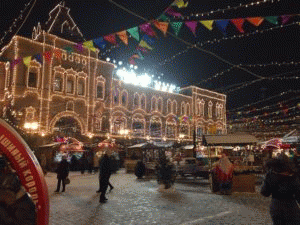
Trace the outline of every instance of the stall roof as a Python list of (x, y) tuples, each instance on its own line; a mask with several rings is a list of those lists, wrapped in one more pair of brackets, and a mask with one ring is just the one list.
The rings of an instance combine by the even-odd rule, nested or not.
[(212, 146), (223, 145), (221, 146), (230, 145), (241, 145), (254, 144), (258, 142), (258, 140), (253, 135), (245, 134), (231, 134), (229, 135), (204, 135), (203, 138), (203, 145), (208, 146)]
[(138, 148), (142, 149), (146, 149), (161, 148), (166, 148), (171, 147), (175, 144), (173, 142), (169, 143), (162, 143), (156, 142), (148, 143), (150, 142), (147, 142), (138, 144), (128, 147), (129, 149), (134, 148), (138, 149)]

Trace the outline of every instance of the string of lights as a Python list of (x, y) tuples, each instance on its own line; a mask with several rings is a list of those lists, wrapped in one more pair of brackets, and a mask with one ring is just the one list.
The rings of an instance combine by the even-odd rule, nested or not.
[(257, 1), (242, 5), (244, 4), (241, 3), (237, 6), (227, 6), (227, 8), (220, 9), (214, 10), (209, 11), (211, 12), (197, 13), (192, 13), (188, 16), (173, 16), (173, 18), (178, 18), (178, 17), (183, 20), (189, 20), (192, 16), (192, 18), (197, 17), (195, 18), (201, 17), (210, 16), (216, 13), (224, 13), (228, 11), (236, 10), (244, 8), (246, 8), (254, 6), (259, 6), (263, 4), (269, 3), (280, 2), (280, 0), (260, 0), (262, 1)]
[[(19, 17), (16, 18), (12, 24), (8, 29), (9, 30), (5, 31), (3, 36), (0, 41), (0, 48), (3, 43), (7, 35), (13, 32), (13, 28), (17, 26), (17, 24), (23, 17), (23, 13), (27, 11), (28, 7), (31, 5), (32, 1), (33, 3), (26, 16), (22, 23), (14, 34), (15, 35), (17, 34), (22, 27), (26, 21), (32, 10), (37, 0), (31, 0), (29, 3), (25, 4), (25, 8), (24, 9), (20, 11), (20, 13)], [(2, 48), (0, 52), (0, 56), (1, 56), (5, 49), (5, 48), (6, 47)]]
[[(199, 46), (203, 47), (204, 45), (211, 44), (219, 43), (222, 41), (233, 40), (239, 38), (243, 38), (258, 34), (263, 34), (261, 33), (272, 31), (283, 28), (288, 27), (295, 25), (300, 25), (300, 22), (294, 22), (289, 24), (283, 25), (281, 25), (269, 28), (262, 30), (258, 30), (251, 32), (243, 34), (236, 35), (230, 36), (225, 36), (219, 39), (208, 40), (203, 42), (198, 42), (191, 46), (189, 46), (185, 49), (164, 60), (158, 64), (158, 65), (162, 66), (170, 62), (176, 58), (178, 56), (188, 52), (189, 50)], [(242, 66), (240, 63), (239, 65), (235, 65), (238, 66)]]
[(274, 95), (268, 98), (261, 100), (248, 104), (245, 105), (234, 109), (229, 110), (229, 112), (232, 112), (244, 109), (245, 108), (250, 107), (257, 104), (268, 101), (274, 99), (278, 97), (281, 97), (287, 94), (299, 94), (300, 92), (300, 90), (287, 90), (289, 91), (285, 91), (280, 93), (276, 95)]

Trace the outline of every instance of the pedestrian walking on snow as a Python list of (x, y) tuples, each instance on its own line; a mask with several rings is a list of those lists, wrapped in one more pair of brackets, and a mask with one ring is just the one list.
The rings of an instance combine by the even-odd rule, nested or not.
[(111, 161), (108, 155), (105, 153), (100, 163), (100, 174), (99, 172), (100, 180), (100, 190), (101, 194), (100, 197), (100, 201), (101, 203), (105, 203), (107, 200), (106, 196), (105, 196), (107, 189), (109, 185), (109, 179), (111, 175)]
[(62, 184), (62, 192), (65, 192), (65, 185), (66, 185), (65, 181), (69, 174), (69, 163), (68, 163), (65, 155), (64, 157), (63, 155), (62, 160), (58, 165), (58, 167), (56, 171), (57, 175), (58, 182), (57, 184), (57, 188), (55, 192), (59, 192), (60, 190), (61, 182)]

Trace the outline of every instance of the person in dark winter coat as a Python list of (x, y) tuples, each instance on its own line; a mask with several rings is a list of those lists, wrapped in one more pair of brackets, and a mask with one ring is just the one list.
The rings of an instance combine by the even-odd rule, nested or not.
[(108, 155), (105, 153), (101, 161), (100, 166), (100, 190), (101, 194), (100, 197), (100, 201), (101, 203), (105, 203), (107, 200), (107, 198), (105, 196), (109, 183), (109, 179), (111, 175), (111, 161)]
[(266, 197), (272, 196), (272, 201), (270, 207), (270, 212), (274, 225), (295, 225), (300, 224), (300, 210), (296, 202), (300, 203), (300, 182), (298, 176), (295, 175), (295, 168), (292, 163), (287, 156), (282, 154), (277, 158), (272, 160), (267, 163), (267, 166), (269, 169), (264, 182), (263, 186), (261, 190), (261, 194)]
[(0, 225), (36, 225), (36, 213), (35, 206), (32, 200), (29, 195), (25, 191), (25, 190), (22, 186), (18, 176), (14, 173), (12, 171), (7, 164), (6, 159), (2, 156), (0, 156)]
[(62, 192), (65, 192), (65, 179), (68, 177), (69, 173), (69, 164), (66, 159), (66, 156), (64, 156), (63, 155), (62, 160), (58, 165), (58, 167), (56, 171), (57, 173), (57, 180), (58, 178), (57, 188), (55, 192), (59, 192), (60, 190), (61, 182), (63, 187)]
[(136, 165), (135, 170), (135, 174), (138, 178), (139, 179), (140, 179), (144, 176), (146, 171), (145, 164), (144, 165), (143, 161), (139, 160)]

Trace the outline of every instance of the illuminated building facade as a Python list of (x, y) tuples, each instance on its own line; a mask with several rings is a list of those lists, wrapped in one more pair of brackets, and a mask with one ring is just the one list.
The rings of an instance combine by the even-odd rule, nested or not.
[[(27, 124), (39, 124), (36, 128), (40, 134), (49, 134), (55, 132), (58, 124), (63, 118), (69, 118), (77, 124), (81, 135), (120, 137), (128, 136), (132, 138), (165, 140), (192, 139), (194, 130), (200, 138), (201, 134), (216, 133), (226, 133), (226, 95), (191, 86), (180, 89), (179, 93), (171, 93), (152, 88), (129, 84), (115, 78), (115, 65), (98, 59), (99, 50), (93, 51), (86, 47), (76, 48), (77, 44), (84, 41), (83, 36), (71, 17), (68, 9), (61, 2), (50, 13), (49, 19), (42, 28), (40, 24), (34, 28), (31, 39), (19, 36), (15, 36), (5, 48), (2, 59), (8, 59), (0, 61), (0, 94), (1, 106), (3, 110), (8, 101), (12, 103), (15, 115), (18, 119), (20, 126), (31, 129)], [(27, 61), (29, 55), (31, 60)]]

